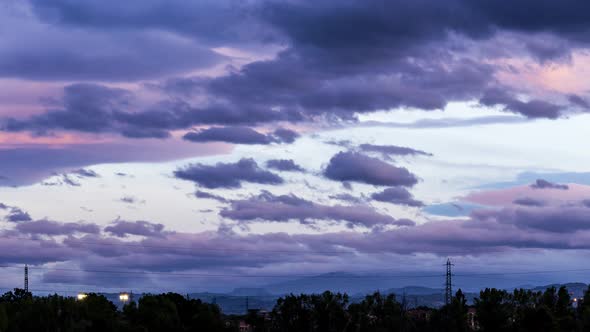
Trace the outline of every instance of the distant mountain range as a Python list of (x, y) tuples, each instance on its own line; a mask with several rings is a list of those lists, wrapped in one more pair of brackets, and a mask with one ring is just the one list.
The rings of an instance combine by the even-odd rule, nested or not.
[[(272, 310), (278, 298), (287, 294), (316, 293), (321, 293), (327, 290), (334, 292), (344, 292), (350, 295), (352, 302), (360, 301), (368, 294), (378, 291), (384, 294), (395, 294), (399, 302), (404, 301), (408, 307), (423, 306), (437, 307), (444, 304), (444, 291), (443, 287), (412, 286), (398, 285), (402, 282), (419, 282), (423, 284), (429, 284), (440, 285), (442, 280), (437, 277), (428, 280), (413, 278), (411, 274), (392, 277), (373, 275), (361, 275), (345, 273), (331, 273), (321, 275), (268, 284), (261, 287), (237, 288), (230, 292), (222, 293), (214, 293), (204, 292), (187, 294), (191, 298), (197, 298), (207, 302), (218, 304), (225, 314), (240, 314), (245, 313), (247, 308), (254, 309)], [(567, 287), (572, 297), (582, 297), (588, 288), (586, 283), (567, 283), (562, 285)], [(495, 284), (488, 287), (504, 288), (510, 291), (515, 288), (523, 288), (541, 292), (554, 285), (557, 289), (563, 284), (549, 284), (544, 286), (528, 285), (513, 287), (499, 287)], [(465, 292), (468, 302), (472, 303), (474, 298), (478, 296), (478, 288), (471, 286), (471, 292)], [(119, 305), (118, 294), (105, 294), (110, 300)], [(461, 281), (456, 283), (466, 289), (470, 284)], [(135, 295), (136, 300), (142, 295)], [(460, 288), (455, 286), (454, 290)]]

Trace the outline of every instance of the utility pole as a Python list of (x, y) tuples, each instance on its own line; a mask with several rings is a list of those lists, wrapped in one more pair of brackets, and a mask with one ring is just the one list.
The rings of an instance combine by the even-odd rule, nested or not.
[(245, 299), (246, 301), (245, 300), (246, 310), (246, 314), (248, 313), (249, 307), (249, 299), (247, 295)]
[(448, 305), (450, 304), (453, 296), (452, 291), (452, 268), (453, 264), (451, 263), (450, 258), (448, 258), (446, 264), (446, 273), (445, 294), (445, 304)]
[(28, 270), (28, 266), (29, 265), (25, 264), (24, 273), (24, 288), (25, 292), (29, 293)]

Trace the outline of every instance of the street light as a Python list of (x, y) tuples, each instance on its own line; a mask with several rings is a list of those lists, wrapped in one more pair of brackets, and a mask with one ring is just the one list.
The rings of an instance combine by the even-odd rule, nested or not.
[(128, 293), (124, 292), (122, 293), (120, 293), (119, 298), (121, 302), (125, 302), (124, 303), (129, 301), (130, 299), (130, 295)]

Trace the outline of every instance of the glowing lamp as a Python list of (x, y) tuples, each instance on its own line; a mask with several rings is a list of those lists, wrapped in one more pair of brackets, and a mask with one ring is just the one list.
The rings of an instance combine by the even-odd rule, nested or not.
[(119, 298), (121, 302), (125, 302), (129, 301), (130, 297), (128, 293), (120, 293)]

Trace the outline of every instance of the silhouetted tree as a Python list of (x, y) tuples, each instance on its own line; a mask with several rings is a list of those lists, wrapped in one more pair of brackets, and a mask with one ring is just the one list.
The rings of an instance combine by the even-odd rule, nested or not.
[(480, 292), (479, 298), (475, 299), (475, 306), (477, 313), (476, 317), (480, 327), (483, 332), (497, 332), (508, 331), (511, 327), (511, 319), (512, 311), (509, 294), (503, 290), (492, 289), (486, 288), (485, 290)]

